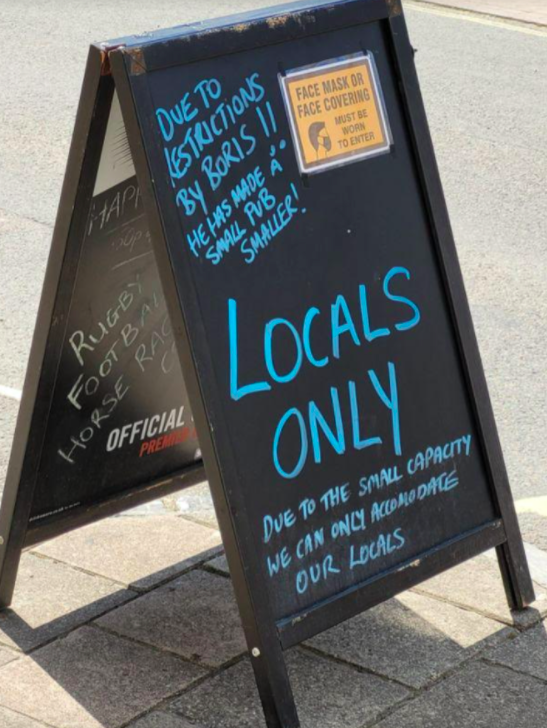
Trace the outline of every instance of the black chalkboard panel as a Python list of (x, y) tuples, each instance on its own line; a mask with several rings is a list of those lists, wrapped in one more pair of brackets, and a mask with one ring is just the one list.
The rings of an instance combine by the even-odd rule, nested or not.
[(265, 14), (176, 29), (145, 38), (125, 39), (109, 54), (147, 210), (168, 307), (180, 335), (176, 340), (268, 725), (286, 728), (298, 725), (281, 651), (488, 548), (497, 547), (509, 601), (521, 609), (533, 594), (473, 331), (400, 5), (396, 0), (348, 0), (332, 4), (282, 6)]
[[(254, 548), (259, 557), (275, 619), (287, 618), (461, 534), (494, 520), (495, 512), (457, 346), (393, 69), (380, 24), (369, 24), (230, 55), (148, 73), (148, 87), (158, 123), (149, 130), (150, 145), (164, 153), (151, 155), (164, 205), (176, 209), (178, 225), (166, 231), (178, 289), (183, 299), (188, 275), (192, 277), (202, 335), (192, 343), (198, 361), (209, 362), (212, 375), (202, 382), (221, 460), (230, 452), (247, 507)], [(279, 71), (311, 66), (344, 56), (364, 53), (374, 57), (394, 144), (388, 154), (327, 170), (304, 181), (300, 175), (280, 85)], [(192, 122), (174, 121), (177, 113), (186, 113)], [(222, 124), (219, 136), (208, 130)], [(208, 140), (201, 152), (199, 134)]]

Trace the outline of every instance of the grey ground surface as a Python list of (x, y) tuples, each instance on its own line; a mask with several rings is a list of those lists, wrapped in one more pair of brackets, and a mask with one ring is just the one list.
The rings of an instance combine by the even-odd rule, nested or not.
[(547, 24), (547, 6), (544, 0), (417, 0), (420, 2), (427, 2), (433, 5), (438, 5), (444, 8), (465, 10), (534, 24), (543, 25)]
[[(288, 661), (304, 728), (497, 728), (544, 728), (547, 699), (547, 639), (543, 619), (547, 613), (547, 450), (543, 443), (547, 397), (545, 385), (547, 158), (547, 32), (504, 24), (487, 24), (433, 9), (423, 2), (408, 9), (407, 17), (430, 123), (494, 407), (538, 595), (535, 606), (515, 619), (507, 610), (495, 560), (486, 554), (293, 650)], [(0, 614), (0, 728), (257, 728), (263, 724), (224, 560), (219, 555), (219, 534), (205, 484), (45, 544), (24, 556), (13, 608)], [(18, 405), (1, 387), (21, 389), (89, 42), (271, 4), (257, 0), (163, 0), (153, 3), (120, 1), (0, 0), (0, 30), (5, 61), (0, 67), (0, 487), (4, 477)]]

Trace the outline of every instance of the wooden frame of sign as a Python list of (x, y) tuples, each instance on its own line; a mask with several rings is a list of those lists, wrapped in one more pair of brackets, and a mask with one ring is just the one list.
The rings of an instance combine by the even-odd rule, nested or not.
[[(51, 268), (59, 272), (74, 206), (79, 204), (71, 189), (84, 186), (98, 153), (90, 131), (115, 83), (186, 386), (268, 727), (295, 728), (299, 723), (283, 655), (284, 650), (495, 546), (510, 607), (522, 609), (535, 599), (469, 311), (402, 10), (399, 0), (345, 0), (336, 3), (298, 4), (117, 41), (92, 48), (64, 191)], [(25, 441), (30, 421), (43, 422), (42, 400), (33, 408), (40, 379), (32, 361), (17, 435)], [(28, 505), (19, 507), (14, 531), (20, 544)], [(34, 473), (37, 460), (18, 454), (18, 467)], [(54, 314), (51, 303), (39, 313), (46, 324)], [(43, 356), (46, 333), (33, 346)], [(186, 478), (200, 466), (190, 465)]]

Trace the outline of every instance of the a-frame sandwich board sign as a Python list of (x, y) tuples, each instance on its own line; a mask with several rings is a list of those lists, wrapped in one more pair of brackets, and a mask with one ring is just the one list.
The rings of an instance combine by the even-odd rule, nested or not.
[(282, 6), (257, 13), (125, 39), (92, 49), (86, 85), (98, 93), (93, 112), (100, 115), (102, 87), (116, 88), (188, 397), (219, 522), (268, 727), (293, 728), (299, 725), (283, 654), (286, 649), (490, 548), (496, 548), (510, 606), (521, 609), (533, 601), (534, 594), (488, 395), (417, 80), (401, 5), (397, 0), (346, 0)]

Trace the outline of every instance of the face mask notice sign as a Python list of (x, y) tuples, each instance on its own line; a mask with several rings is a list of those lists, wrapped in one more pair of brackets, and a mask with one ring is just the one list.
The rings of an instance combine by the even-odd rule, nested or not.
[(279, 75), (299, 167), (302, 174), (311, 174), (390, 151), (391, 137), (376, 67), (371, 56), (360, 53), (338, 59), (332, 59), (313, 65), (290, 70), (284, 75)]

